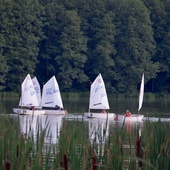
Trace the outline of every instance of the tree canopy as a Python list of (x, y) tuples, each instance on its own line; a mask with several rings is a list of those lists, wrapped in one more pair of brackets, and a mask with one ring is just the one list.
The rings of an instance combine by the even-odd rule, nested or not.
[(143, 71), (145, 74), (145, 90), (149, 92), (170, 92), (170, 57), (170, 0), (75, 0), (0, 0), (0, 83), (0, 91), (10, 91), (19, 92), (21, 84), (25, 77), (28, 73), (37, 77), (42, 86), (50, 78), (55, 75), (59, 83), (61, 90), (66, 92), (73, 91), (89, 91), (89, 82), (94, 80), (97, 75), (101, 73), (106, 84), (106, 87), (109, 92), (120, 93), (135, 93), (139, 86)]

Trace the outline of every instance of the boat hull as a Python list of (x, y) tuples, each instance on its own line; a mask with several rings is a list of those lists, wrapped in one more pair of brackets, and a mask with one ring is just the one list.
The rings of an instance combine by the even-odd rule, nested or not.
[(44, 109), (46, 115), (63, 115), (67, 114), (67, 110), (56, 110)]
[(17, 108), (13, 108), (13, 112), (17, 114), (24, 115), (44, 115), (45, 113), (45, 111), (43, 110), (33, 110), (25, 109)]
[(112, 117), (112, 120), (115, 116), (115, 113), (93, 113), (85, 112), (84, 115), (85, 117), (90, 118), (98, 118), (107, 119), (111, 119)]
[(143, 121), (143, 119), (144, 115), (140, 114), (133, 114), (129, 117), (127, 117), (123, 115), (116, 115), (114, 119), (116, 121), (134, 121), (138, 122), (139, 121)]

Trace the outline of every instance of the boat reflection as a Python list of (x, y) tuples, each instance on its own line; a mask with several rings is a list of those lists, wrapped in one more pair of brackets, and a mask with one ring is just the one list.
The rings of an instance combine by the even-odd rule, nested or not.
[(109, 121), (108, 121), (104, 119), (103, 120), (101, 119), (90, 119), (89, 122), (89, 138), (90, 142), (94, 149), (95, 148), (96, 148), (96, 152), (98, 156), (100, 155), (104, 155), (104, 150), (105, 144), (109, 136)]
[(58, 116), (54, 115), (36, 115), (32, 116), (28, 115), (20, 115), (19, 118), (21, 134), (25, 136), (26, 137), (31, 137), (31, 135), (34, 139), (35, 140), (37, 139), (37, 135), (42, 135), (43, 133), (45, 134), (44, 138), (44, 142), (48, 144), (57, 144), (59, 139), (61, 127), (62, 125), (62, 120), (63, 116), (62, 115)]

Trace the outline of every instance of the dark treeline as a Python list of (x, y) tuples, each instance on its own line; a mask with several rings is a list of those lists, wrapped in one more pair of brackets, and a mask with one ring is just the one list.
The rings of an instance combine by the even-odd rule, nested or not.
[(139, 89), (142, 73), (145, 72), (145, 91), (154, 93), (159, 92), (170, 92), (170, 0), (0, 0), (0, 91), (15, 92), (19, 92), (21, 84), (25, 77), (29, 73), (37, 78), (42, 86), (51, 76), (56, 75), (61, 91), (65, 92), (76, 91), (85, 91), (89, 90), (90, 82), (94, 80), (97, 75), (101, 73), (106, 84), (107, 91), (117, 93), (134, 93)]

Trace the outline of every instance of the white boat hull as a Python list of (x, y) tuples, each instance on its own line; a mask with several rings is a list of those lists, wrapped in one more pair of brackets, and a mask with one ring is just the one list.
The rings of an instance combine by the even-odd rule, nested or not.
[(17, 108), (13, 108), (13, 112), (17, 114), (24, 115), (44, 115), (45, 113), (45, 111), (43, 110), (33, 110), (25, 109)]
[(144, 115), (138, 114), (133, 114), (129, 117), (127, 117), (123, 115), (116, 115), (114, 119), (116, 121), (137, 121), (135, 122), (139, 121), (143, 121), (143, 119)]
[(63, 115), (67, 114), (67, 110), (56, 110), (44, 109), (46, 115)]
[(111, 119), (112, 117), (112, 120), (115, 116), (115, 113), (91, 113), (88, 112), (84, 113), (84, 116), (88, 118), (98, 118), (107, 119)]

